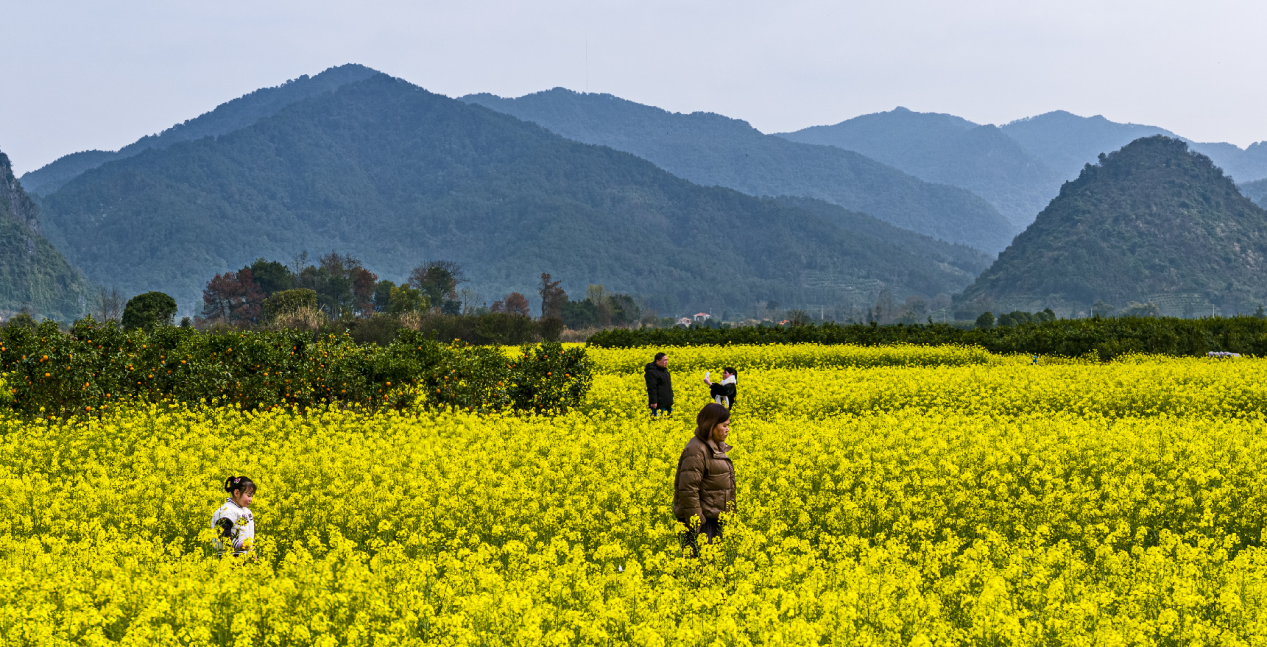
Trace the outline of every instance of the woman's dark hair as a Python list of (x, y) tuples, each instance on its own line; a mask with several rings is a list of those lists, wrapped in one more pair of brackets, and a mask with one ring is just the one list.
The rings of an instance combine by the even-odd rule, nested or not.
[(713, 429), (719, 424), (725, 422), (730, 419), (730, 411), (725, 407), (716, 403), (709, 403), (703, 407), (697, 415), (697, 427), (695, 430), (695, 436), (702, 441), (707, 441), (711, 435)]
[(723, 371), (737, 378), (737, 370), (732, 367), (724, 367)]
[(226, 479), (224, 486), (224, 490), (232, 496), (234, 491), (241, 491), (248, 494), (252, 494), (256, 491), (256, 486), (250, 478), (245, 476), (234, 476)]
[(663, 358), (666, 357), (666, 353), (662, 352), (657, 352), (654, 357), (654, 361), (658, 361)]

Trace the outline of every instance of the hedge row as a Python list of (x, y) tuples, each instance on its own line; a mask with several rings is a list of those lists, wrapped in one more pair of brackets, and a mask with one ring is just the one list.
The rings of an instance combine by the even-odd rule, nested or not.
[(1022, 353), (1077, 357), (1093, 353), (1105, 361), (1127, 353), (1137, 352), (1183, 356), (1203, 356), (1212, 350), (1267, 356), (1267, 319), (1242, 316), (1227, 318), (1182, 319), (1178, 318), (1109, 318), (1069, 319), (981, 329), (965, 330), (944, 324), (879, 326), (872, 324), (839, 325), (831, 323), (790, 327), (683, 328), (626, 330), (620, 329), (602, 331), (589, 338), (588, 344), (604, 348), (660, 347), (707, 345), (804, 343), (876, 345), (900, 343), (928, 345), (954, 344), (979, 346), (997, 353)]
[(88, 319), (76, 322), (69, 332), (59, 332), (56, 323), (46, 322), (37, 327), (11, 326), (0, 331), (0, 366), (15, 409), (28, 414), (60, 417), (103, 410), (123, 400), (162, 401), (238, 406), (249, 410), (286, 406), (302, 409), (327, 404), (372, 409), (384, 407), (448, 406), (485, 411), (508, 409), (556, 413), (578, 405), (591, 382), (591, 364), (582, 348), (565, 349), (558, 343), (522, 347), (522, 358), (511, 358), (500, 348), (438, 343), (413, 331), (403, 330), (390, 345), (357, 344), (348, 336), (317, 336), (301, 331), (208, 333), (168, 326), (149, 331), (124, 331), (112, 324), (101, 326)]

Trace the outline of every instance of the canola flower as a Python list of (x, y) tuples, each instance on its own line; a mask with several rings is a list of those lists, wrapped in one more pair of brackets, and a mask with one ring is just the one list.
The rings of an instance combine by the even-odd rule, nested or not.
[[(1076, 362), (1033, 366), (1028, 357), (983, 356), (972, 362), (914, 347), (874, 351), (830, 346), (822, 363), (802, 363), (812, 348), (752, 359), (741, 369), (740, 402), (731, 426), (740, 502), (724, 539), (695, 560), (682, 557), (670, 511), (673, 468), (694, 416), (651, 422), (642, 410), (640, 349), (595, 356), (601, 372), (583, 407), (565, 416), (480, 415), (461, 411), (362, 413), (323, 408), (306, 414), (146, 405), (67, 423), (0, 416), (0, 573), (0, 640), (3, 644), (358, 645), (660, 645), (1261, 644), (1267, 641), (1267, 556), (1262, 547), (1267, 501), (1259, 465), (1267, 445), (1263, 390), (1267, 362), (1243, 358), (1232, 362), (1136, 357), (1107, 365)], [(214, 557), (206, 519), (223, 498), (219, 485), (230, 472), (255, 479), (256, 553), (250, 560)], [(701, 372), (766, 347), (703, 349), (686, 364)], [(707, 387), (673, 364), (682, 412), (707, 402)]]
[(587, 355), (608, 374), (640, 373), (656, 352), (663, 351), (670, 356), (670, 370), (676, 372), (698, 372), (730, 365), (740, 371), (779, 368), (842, 368), (847, 367), (870, 368), (886, 366), (956, 366), (1007, 362), (1015, 359), (991, 354), (980, 347), (948, 345), (930, 347), (905, 344), (882, 346), (824, 345), (808, 344), (793, 344), (657, 347), (622, 349), (587, 348)]

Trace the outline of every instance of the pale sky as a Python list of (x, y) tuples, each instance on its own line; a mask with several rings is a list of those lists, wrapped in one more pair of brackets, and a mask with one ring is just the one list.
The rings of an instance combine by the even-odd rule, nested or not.
[(1202, 2), (1086, 0), (812, 2), (727, 0), (526, 2), (293, 1), (148, 2), (134, 1), (0, 0), (0, 148), (10, 156), (19, 175), (79, 149), (117, 149), (253, 90), (344, 63), (360, 63), (454, 98), (475, 91), (512, 97), (557, 86), (605, 93), (676, 111), (708, 111), (746, 120), (765, 133), (793, 130), (902, 106), (918, 111), (947, 112), (981, 123), (1000, 123), (1057, 109), (1163, 127), (1196, 141), (1229, 141), (1241, 146), (1267, 139), (1267, 2), (1206, 0)]

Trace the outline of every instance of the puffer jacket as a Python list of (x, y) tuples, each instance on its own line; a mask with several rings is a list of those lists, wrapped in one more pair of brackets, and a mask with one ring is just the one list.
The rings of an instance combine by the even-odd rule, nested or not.
[(668, 409), (673, 407), (673, 391), (671, 383), (671, 376), (668, 370), (652, 362), (647, 364), (644, 369), (648, 398), (648, 404), (656, 404), (659, 409)]
[(732, 447), (724, 442), (717, 444), (694, 437), (685, 447), (680, 457), (675, 478), (675, 491), (673, 509), (675, 518), (686, 524), (694, 515), (706, 520), (715, 520), (722, 512), (735, 510), (736, 490), (734, 466), (727, 453)]

